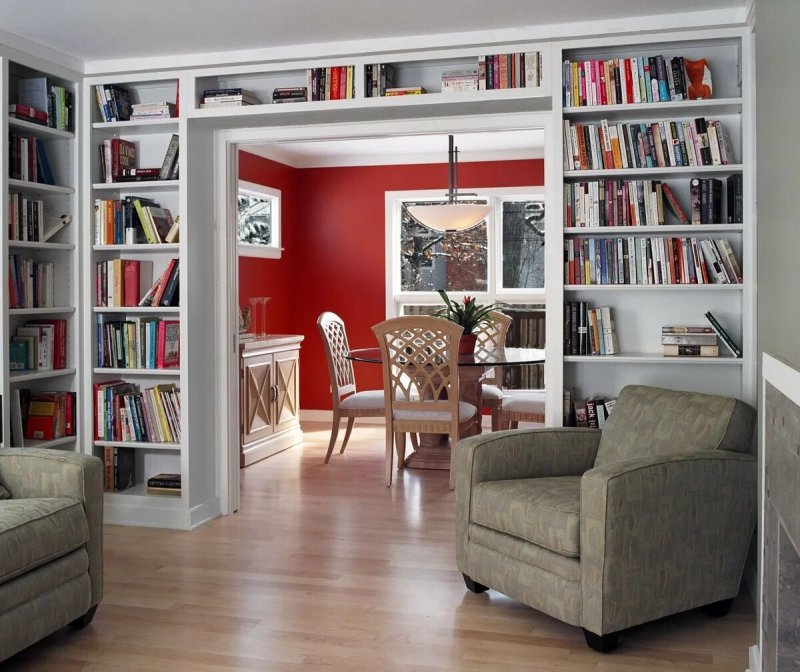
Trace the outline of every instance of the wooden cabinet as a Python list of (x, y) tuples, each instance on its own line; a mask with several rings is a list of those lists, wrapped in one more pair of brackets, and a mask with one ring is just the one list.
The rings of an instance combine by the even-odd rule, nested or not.
[(299, 423), (299, 350), (303, 336), (277, 335), (258, 340), (240, 343), (240, 466), (243, 467), (301, 442), (302, 434)]

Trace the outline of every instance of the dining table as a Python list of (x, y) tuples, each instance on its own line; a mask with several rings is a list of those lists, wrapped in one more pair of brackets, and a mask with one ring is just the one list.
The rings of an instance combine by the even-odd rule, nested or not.
[[(462, 434), (460, 438), (481, 434), (482, 380), (493, 367), (518, 367), (545, 363), (545, 349), (506, 347), (490, 349), (479, 349), (470, 354), (462, 354), (458, 355), (459, 395), (460, 400), (474, 405), (479, 411), (475, 419)], [(412, 468), (450, 470), (450, 453), (447, 435), (431, 434), (420, 434), (415, 450), (405, 459), (405, 466)], [(352, 361), (373, 364), (382, 364), (382, 355), (380, 347), (351, 349), (345, 356)]]

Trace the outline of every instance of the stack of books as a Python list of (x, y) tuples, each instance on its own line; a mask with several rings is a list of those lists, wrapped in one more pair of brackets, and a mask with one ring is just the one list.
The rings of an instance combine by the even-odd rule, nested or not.
[(355, 71), (354, 66), (332, 66), (324, 68), (311, 68), (306, 70), (307, 90), (311, 92), (311, 101), (350, 99), (355, 98), (355, 83), (354, 79)]
[(565, 303), (564, 321), (564, 354), (569, 355), (618, 355), (619, 349), (612, 307), (608, 306), (593, 308), (585, 301), (575, 301)]
[(9, 105), (9, 117), (47, 126), (48, 122), (48, 116), (47, 112), (22, 104), (18, 103)]
[(281, 87), (273, 89), (272, 100), (273, 103), (286, 103), (305, 102), (308, 100), (307, 91), (307, 87)]
[(131, 120), (151, 119), (172, 118), (176, 116), (175, 104), (168, 102), (156, 102), (154, 103), (140, 103), (132, 105)]
[(420, 95), (426, 93), (426, 89), (421, 86), (411, 86), (407, 87), (395, 87), (386, 89), (383, 95), (387, 97), (409, 95)]
[(664, 356), (716, 357), (720, 356), (716, 333), (712, 327), (700, 326), (662, 326), (662, 332), (661, 339)]
[(205, 108), (232, 107), (251, 105), (257, 105), (262, 103), (250, 92), (238, 86), (233, 88), (211, 89), (204, 90), (200, 107)]
[(467, 68), (461, 70), (445, 71), (442, 73), (441, 84), (441, 89), (442, 93), (456, 93), (472, 91), (477, 91), (479, 87), (478, 83), (479, 77), (478, 68)]
[(160, 473), (147, 480), (147, 493), (156, 495), (177, 496), (181, 496), (181, 474)]

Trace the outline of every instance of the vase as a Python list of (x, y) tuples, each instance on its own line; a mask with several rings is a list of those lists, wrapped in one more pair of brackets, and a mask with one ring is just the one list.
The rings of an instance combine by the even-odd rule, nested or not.
[(470, 355), (474, 353), (477, 340), (477, 334), (470, 333), (468, 334), (463, 334), (460, 338), (458, 352), (459, 355)]

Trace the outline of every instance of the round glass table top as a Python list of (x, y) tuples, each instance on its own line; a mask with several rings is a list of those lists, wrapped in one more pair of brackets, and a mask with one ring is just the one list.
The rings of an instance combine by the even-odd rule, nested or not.
[[(505, 347), (492, 350), (479, 349), (475, 353), (468, 355), (458, 355), (458, 366), (511, 366), (518, 365), (539, 364), (545, 361), (545, 349)], [(346, 356), (350, 360), (360, 362), (381, 363), (381, 351), (379, 347), (351, 349)]]

